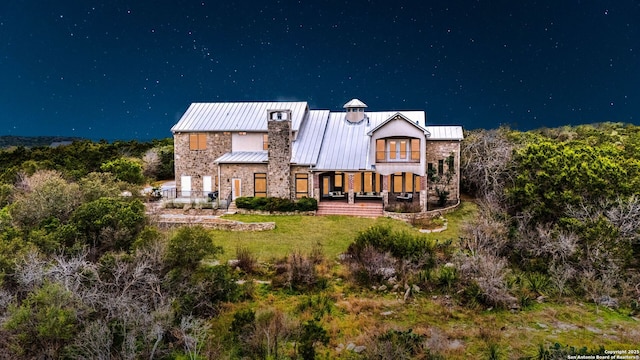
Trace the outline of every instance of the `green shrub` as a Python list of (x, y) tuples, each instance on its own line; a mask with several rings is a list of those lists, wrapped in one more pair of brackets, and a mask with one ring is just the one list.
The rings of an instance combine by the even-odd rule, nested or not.
[(425, 335), (420, 335), (412, 332), (412, 328), (405, 331), (397, 330), (389, 330), (385, 333), (378, 335), (375, 339), (372, 345), (367, 347), (365, 354), (366, 358), (375, 359), (401, 359), (424, 358), (429, 359), (434, 358), (425, 345), (427, 339)]
[(310, 211), (317, 210), (317, 201), (312, 198), (303, 198), (295, 202), (286, 198), (268, 197), (238, 197), (235, 201), (237, 207), (242, 209), (263, 211), (276, 212)]
[(315, 346), (318, 344), (328, 344), (330, 339), (327, 331), (315, 321), (311, 320), (302, 325), (300, 338), (299, 341), (298, 353), (303, 360), (311, 360), (315, 359)]
[(238, 262), (236, 266), (246, 273), (248, 274), (252, 274), (256, 272), (258, 266), (258, 262), (256, 256), (252, 253), (250, 249), (246, 247), (236, 247), (236, 258)]
[(395, 258), (407, 260), (426, 260), (425, 268), (429, 268), (433, 267), (434, 263), (433, 255), (435, 246), (434, 242), (427, 240), (424, 236), (418, 235), (414, 235), (404, 231), (398, 232), (392, 232), (390, 227), (386, 226), (373, 226), (358, 234), (354, 242), (349, 247), (347, 253), (355, 255), (363, 251), (365, 247), (370, 246), (382, 252), (390, 252)]
[(451, 290), (458, 278), (458, 276), (456, 268), (452, 266), (445, 266), (439, 269), (437, 276), (437, 282), (440, 287), (447, 290)]
[(299, 199), (296, 204), (297, 206), (297, 210), (302, 211), (314, 211), (318, 209), (317, 200), (313, 198), (302, 197), (304, 198)]
[(202, 259), (208, 255), (214, 255), (222, 252), (222, 248), (214, 245), (212, 239), (211, 233), (199, 225), (194, 227), (181, 227), (169, 240), (166, 257), (167, 264), (170, 268), (195, 269)]

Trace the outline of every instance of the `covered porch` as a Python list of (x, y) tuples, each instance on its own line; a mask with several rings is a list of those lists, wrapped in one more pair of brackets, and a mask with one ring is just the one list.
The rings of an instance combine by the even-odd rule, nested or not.
[(416, 212), (425, 211), (427, 202), (425, 189), (426, 177), (410, 172), (398, 172), (386, 175), (373, 171), (343, 172), (337, 171), (327, 171), (315, 174), (316, 187), (315, 191), (317, 202), (328, 204), (380, 204), (391, 211)]

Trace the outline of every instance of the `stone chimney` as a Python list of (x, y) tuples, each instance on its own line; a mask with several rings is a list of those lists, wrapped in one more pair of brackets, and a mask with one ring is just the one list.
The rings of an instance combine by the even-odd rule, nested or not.
[(291, 182), (291, 176), (290, 163), (292, 152), (292, 135), (291, 110), (268, 110), (268, 152), (267, 195), (271, 197), (291, 198), (291, 192), (290, 188)]
[(346, 110), (346, 120), (352, 123), (357, 123), (363, 120), (365, 117), (364, 109), (368, 106), (359, 100), (354, 98), (343, 106)]

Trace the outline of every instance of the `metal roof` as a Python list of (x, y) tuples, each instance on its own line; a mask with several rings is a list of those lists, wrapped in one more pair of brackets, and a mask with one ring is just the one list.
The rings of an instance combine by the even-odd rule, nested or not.
[(315, 164), (317, 160), (323, 140), (329, 114), (329, 110), (310, 110), (307, 118), (302, 125), (296, 139), (293, 143), (292, 150), (292, 156), (291, 163), (309, 165)]
[(355, 99), (355, 98), (351, 100), (344, 105), (343, 108), (363, 108), (367, 107), (367, 105), (358, 99)]
[(427, 126), (426, 128), (429, 133), (427, 137), (428, 140), (463, 140), (463, 133), (462, 126)]
[(365, 169), (367, 166), (367, 158), (369, 142), (370, 137), (366, 134), (370, 127), (365, 120), (356, 124), (345, 121), (345, 114), (341, 112), (339, 113), (330, 113), (325, 132), (324, 138), (316, 166), (317, 169), (349, 170), (354, 170)]
[(268, 160), (268, 151), (257, 151), (255, 152), (230, 152), (223, 155), (215, 160), (214, 159), (214, 163), (266, 163)]
[(343, 112), (334, 112), (330, 113), (317, 162), (315, 168), (321, 170), (356, 170), (369, 169), (373, 159), (368, 159), (370, 140), (368, 132), (398, 113), (402, 115), (413, 122), (417, 122), (421, 128), (424, 123), (425, 116), (424, 111), (388, 111), (386, 112), (365, 112), (366, 120), (356, 123), (351, 123), (345, 120), (346, 114)]
[(175, 132), (223, 131), (267, 131), (267, 110), (291, 110), (292, 114), (292, 131), (298, 131), (305, 116), (306, 111), (308, 107), (306, 102), (234, 102), (230, 103), (192, 103), (178, 122), (170, 131)]

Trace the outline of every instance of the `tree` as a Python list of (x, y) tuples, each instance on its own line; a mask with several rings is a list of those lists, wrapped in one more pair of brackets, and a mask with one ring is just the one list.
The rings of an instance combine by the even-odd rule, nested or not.
[(120, 195), (120, 187), (117, 180), (113, 174), (109, 173), (92, 172), (78, 181), (85, 202), (93, 201), (103, 197), (115, 197)]
[(194, 270), (205, 256), (210, 255), (214, 255), (222, 252), (222, 248), (214, 245), (210, 234), (207, 230), (200, 226), (190, 227), (180, 227), (173, 236), (169, 240), (166, 258), (167, 264), (170, 268), (177, 268), (190, 270)]
[(14, 305), (10, 306), (7, 319), (3, 326), (9, 333), (17, 356), (27, 356), (41, 358), (59, 358), (62, 348), (73, 339), (78, 331), (77, 305), (71, 294), (56, 283), (45, 283), (42, 287), (33, 292), (18, 306)]
[(80, 204), (81, 198), (80, 188), (77, 184), (67, 182), (58, 172), (52, 171), (39, 171), (30, 177), (26, 177), (17, 185), (18, 191), (15, 196), (15, 200), (10, 208), (10, 212), (13, 219), (17, 224), (25, 228), (31, 228), (39, 226), (43, 221), (49, 218), (56, 218), (63, 222), (67, 220), (75, 208)]
[(516, 144), (508, 138), (509, 129), (502, 128), (493, 130), (478, 130), (467, 133), (464, 140), (461, 144), (460, 166), (461, 176), (461, 187), (466, 191), (476, 196), (504, 201), (504, 189), (511, 184), (514, 175), (510, 168), (512, 163), (512, 154)]
[(100, 167), (102, 171), (112, 173), (117, 180), (124, 181), (133, 184), (140, 185), (144, 183), (145, 179), (143, 173), (143, 169), (140, 160), (131, 158), (119, 158), (114, 160), (106, 162)]
[(536, 143), (532, 143), (517, 152), (514, 159), (517, 176), (513, 187), (508, 190), (509, 199), (514, 211), (530, 210), (536, 220), (553, 221), (563, 216), (567, 205), (577, 204), (584, 199), (589, 202), (604, 198), (614, 198), (619, 195), (628, 196), (633, 192), (633, 184), (637, 181), (621, 163), (622, 158), (619, 150), (612, 146), (606, 145), (595, 147), (578, 143), (560, 143), (548, 141), (543, 141)]
[(161, 146), (156, 146), (145, 153), (142, 158), (143, 162), (144, 175), (150, 178), (161, 179), (174, 179), (174, 150), (173, 145), (163, 145)]
[(117, 198), (100, 198), (100, 199), (83, 204), (74, 211), (70, 222), (74, 224), (80, 233), (84, 235), (91, 246), (99, 252), (106, 250), (127, 250), (140, 232), (144, 229), (145, 223), (145, 208), (143, 203), (138, 200), (129, 200)]

